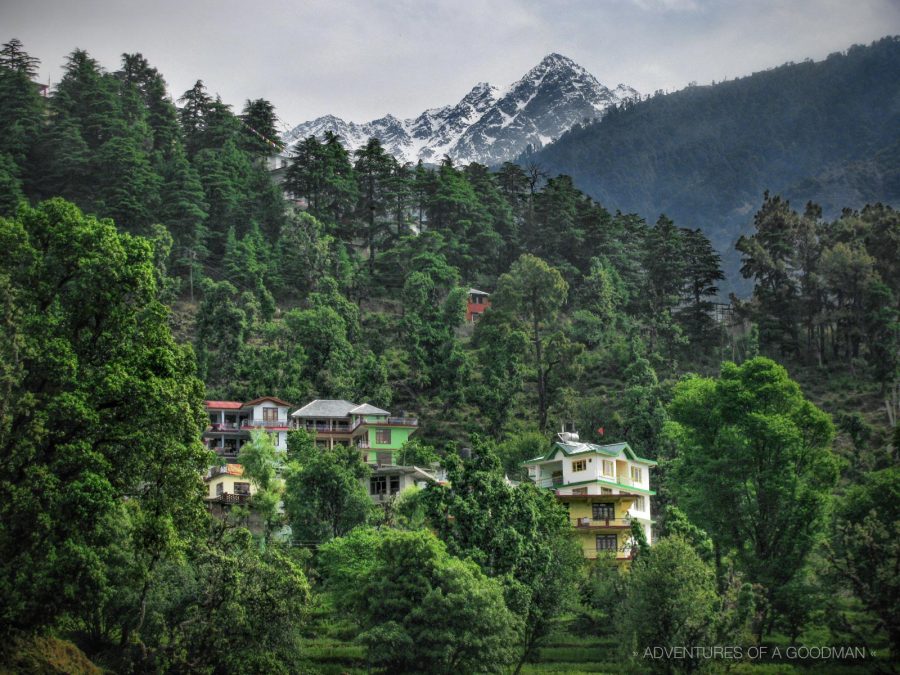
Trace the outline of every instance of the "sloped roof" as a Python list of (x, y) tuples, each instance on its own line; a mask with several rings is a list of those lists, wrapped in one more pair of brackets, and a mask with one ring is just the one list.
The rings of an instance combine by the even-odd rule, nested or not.
[(393, 465), (389, 466), (384, 466), (373, 469), (372, 475), (403, 475), (414, 474), (426, 480), (433, 482), (438, 482), (436, 476), (429, 470), (413, 465)]
[(473, 288), (468, 289), (468, 294), (475, 294), (488, 296), (491, 294), (490, 293)]
[(353, 408), (350, 412), (351, 414), (360, 415), (384, 415), (386, 416), (390, 414), (389, 412), (366, 403)]
[(583, 442), (572, 443), (556, 442), (547, 454), (522, 462), (526, 464), (550, 460), (560, 451), (569, 456), (583, 454), (598, 454), (610, 457), (617, 457), (623, 453), (631, 460), (655, 466), (658, 462), (637, 456), (627, 442), (599, 445)]
[(338, 418), (347, 417), (353, 409), (359, 407), (357, 404), (344, 400), (322, 400), (316, 399), (291, 414), (292, 417), (334, 418)]
[(275, 397), (269, 396), (263, 396), (244, 403), (242, 407), (248, 407), (256, 405), (265, 401), (270, 401), (274, 403), (279, 406), (291, 407), (291, 404), (281, 399)]
[(239, 409), (244, 405), (240, 402), (234, 401), (205, 401), (206, 408), (211, 409)]

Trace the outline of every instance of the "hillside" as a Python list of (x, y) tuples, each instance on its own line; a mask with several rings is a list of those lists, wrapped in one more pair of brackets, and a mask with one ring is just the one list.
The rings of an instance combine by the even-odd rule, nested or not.
[(900, 201), (900, 164), (897, 160), (900, 137), (900, 39), (892, 36), (866, 47), (856, 46), (818, 62), (791, 63), (735, 80), (704, 86), (693, 86), (671, 94), (657, 96), (612, 112), (601, 120), (573, 130), (526, 160), (539, 163), (549, 174), (571, 174), (577, 186), (605, 205), (654, 219), (662, 212), (683, 226), (702, 227), (724, 257), (725, 271), (733, 285), (737, 278), (738, 259), (731, 250), (738, 235), (748, 232), (755, 207), (765, 190), (779, 193), (799, 205), (811, 200), (821, 205), (827, 215), (836, 215), (840, 209), (880, 201), (893, 204)]

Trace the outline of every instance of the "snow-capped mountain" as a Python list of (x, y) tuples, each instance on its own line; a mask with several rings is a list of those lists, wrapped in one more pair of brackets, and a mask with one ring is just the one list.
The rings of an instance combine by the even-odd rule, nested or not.
[(311, 136), (322, 138), (327, 131), (334, 132), (351, 152), (365, 144), (370, 137), (378, 137), (387, 151), (402, 161), (436, 163), (445, 155), (462, 164), (473, 162), (494, 165), (517, 158), (529, 145), (536, 149), (548, 144), (577, 123), (600, 116), (609, 107), (640, 94), (624, 83), (611, 90), (600, 83), (586, 70), (568, 58), (557, 54), (550, 54), (522, 78), (502, 91), (482, 81), (455, 105), (429, 109), (412, 119), (401, 120), (391, 115), (362, 124), (347, 122), (330, 114), (299, 125), (283, 136), (289, 151), (300, 141)]

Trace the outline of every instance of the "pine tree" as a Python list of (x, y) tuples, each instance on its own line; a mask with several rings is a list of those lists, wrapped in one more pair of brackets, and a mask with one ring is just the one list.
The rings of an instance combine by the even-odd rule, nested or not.
[(258, 99), (254, 100), (247, 100), (240, 116), (243, 127), (241, 135), (240, 147), (254, 156), (264, 158), (277, 153), (283, 148), (283, 144), (279, 139), (279, 134), (276, 127), (277, 119), (274, 106), (271, 102), (265, 99)]
[(712, 305), (708, 297), (715, 296), (718, 291), (716, 282), (725, 279), (720, 267), (721, 257), (713, 248), (710, 242), (700, 230), (682, 229), (684, 248), (684, 296), (688, 306), (679, 312), (679, 317), (685, 325), (692, 340), (701, 344), (714, 325), (710, 316)]

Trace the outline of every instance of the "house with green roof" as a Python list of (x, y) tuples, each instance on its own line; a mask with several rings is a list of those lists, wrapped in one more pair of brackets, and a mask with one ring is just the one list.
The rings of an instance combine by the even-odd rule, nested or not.
[(602, 445), (581, 442), (576, 433), (559, 433), (559, 438), (545, 454), (523, 462), (530, 479), (540, 487), (553, 490), (557, 498), (568, 510), (585, 554), (588, 558), (610, 557), (623, 564), (628, 564), (632, 557), (631, 523), (636, 521), (642, 526), (648, 543), (652, 542), (652, 522), (649, 498), (656, 493), (650, 489), (650, 470), (657, 465), (655, 461), (638, 456), (627, 442)]

